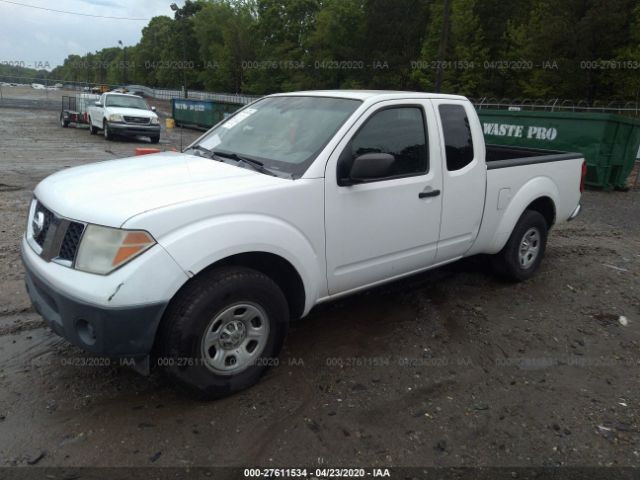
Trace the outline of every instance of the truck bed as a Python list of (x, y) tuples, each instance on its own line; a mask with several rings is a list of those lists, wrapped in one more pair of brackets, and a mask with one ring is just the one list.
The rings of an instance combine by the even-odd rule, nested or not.
[(486, 144), (486, 162), (488, 170), (540, 163), (544, 163), (576, 159), (582, 159), (583, 155), (579, 153), (568, 152), (520, 147)]
[(497, 253), (506, 243), (520, 214), (528, 205), (528, 192), (535, 191), (537, 196), (547, 197), (553, 201), (553, 211), (554, 223), (566, 221), (579, 203), (581, 170), (584, 158), (581, 154), (538, 149), (493, 145), (486, 145), (487, 182), (485, 204), (482, 223), (475, 243), (469, 253)]

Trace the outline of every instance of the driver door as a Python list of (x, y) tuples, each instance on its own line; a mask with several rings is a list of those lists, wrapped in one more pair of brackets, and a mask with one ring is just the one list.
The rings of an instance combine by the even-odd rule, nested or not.
[[(327, 276), (330, 295), (356, 289), (427, 268), (434, 263), (440, 227), (442, 175), (437, 142), (428, 142), (428, 131), (435, 131), (436, 123), (427, 101), (408, 100), (403, 102), (383, 102), (371, 108), (355, 125), (334, 151), (328, 162), (325, 177), (325, 212)], [(355, 185), (346, 185), (339, 180), (349, 173), (353, 158), (367, 153), (386, 153), (395, 156), (388, 173)]]

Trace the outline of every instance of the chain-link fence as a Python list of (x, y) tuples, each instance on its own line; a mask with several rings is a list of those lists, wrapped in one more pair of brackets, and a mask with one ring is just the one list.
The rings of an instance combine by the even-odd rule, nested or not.
[[(0, 75), (0, 106), (43, 108), (54, 109), (60, 108), (62, 92), (85, 92), (109, 90), (121, 87), (123, 85), (92, 84), (81, 82), (73, 82), (51, 79), (44, 80)], [(606, 101), (591, 101), (581, 100), (577, 101), (557, 98), (547, 99), (480, 97), (470, 99), (477, 109), (496, 109), (585, 112), (598, 113), (613, 113), (636, 117), (640, 117), (640, 100), (632, 101), (621, 99), (613, 99)], [(197, 100), (209, 100), (229, 103), (248, 104), (261, 96), (251, 95), (187, 90), (186, 97)], [(168, 89), (154, 88), (142, 85), (127, 85), (126, 87), (130, 92), (140, 94), (148, 98), (160, 100), (170, 100), (176, 98), (185, 98), (185, 92), (179, 89)]]
[(222, 93), (188, 90), (186, 97), (182, 90), (161, 89), (157, 89), (139, 85), (127, 85), (126, 88), (133, 93), (140, 93), (144, 96), (151, 98), (162, 100), (170, 100), (176, 98), (186, 98), (197, 100), (209, 100), (228, 103), (243, 104), (247, 104), (261, 97), (251, 95)]
[[(96, 84), (89, 84), (81, 82), (70, 82), (51, 79), (44, 80), (20, 77), (0, 76), (0, 107), (29, 108), (47, 109), (52, 110), (61, 108), (62, 96), (78, 93), (89, 92), (99, 93), (123, 87), (120, 85)], [(243, 104), (249, 103), (260, 97), (252, 95), (210, 92), (188, 90), (185, 95), (185, 91), (178, 89), (163, 89), (153, 88), (141, 85), (128, 85), (124, 87), (131, 93), (139, 94), (147, 98), (159, 100), (170, 100), (176, 98), (188, 98), (198, 100), (209, 100), (228, 103)]]
[(547, 99), (511, 98), (481, 97), (479, 98), (470, 98), (477, 109), (499, 109), (539, 111), (576, 112), (603, 113), (612, 113), (629, 116), (640, 117), (640, 101), (628, 101), (621, 99), (614, 99), (606, 101), (602, 101), (596, 100), (591, 102), (584, 100), (577, 101), (557, 98)]

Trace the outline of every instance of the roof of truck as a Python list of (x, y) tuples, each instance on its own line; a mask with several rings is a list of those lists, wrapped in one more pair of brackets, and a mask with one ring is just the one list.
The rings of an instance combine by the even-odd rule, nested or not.
[(385, 100), (409, 98), (415, 99), (420, 98), (456, 100), (467, 100), (464, 96), (424, 92), (408, 91), (378, 90), (354, 90), (344, 89), (342, 90), (325, 90), (303, 91), (280, 93), (273, 96), (312, 96), (342, 98), (363, 100)]

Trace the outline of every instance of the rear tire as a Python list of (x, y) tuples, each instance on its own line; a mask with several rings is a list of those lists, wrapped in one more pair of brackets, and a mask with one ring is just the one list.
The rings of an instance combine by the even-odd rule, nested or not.
[(213, 399), (227, 396), (254, 385), (270, 366), (275, 366), (288, 329), (289, 315), (288, 305), (283, 293), (273, 280), (258, 271), (242, 267), (223, 267), (202, 274), (185, 287), (172, 301), (163, 318), (159, 333), (157, 348), (159, 354), (158, 363), (173, 382), (193, 393), (201, 399)]
[(493, 268), (501, 276), (509, 280), (517, 282), (523, 281), (533, 276), (537, 270), (544, 256), (548, 233), (548, 227), (545, 219), (538, 211), (526, 210), (521, 216), (504, 248), (493, 257)]
[(69, 121), (65, 119), (63, 114), (61, 112), (60, 117), (60, 123), (63, 128), (68, 128), (69, 124)]

